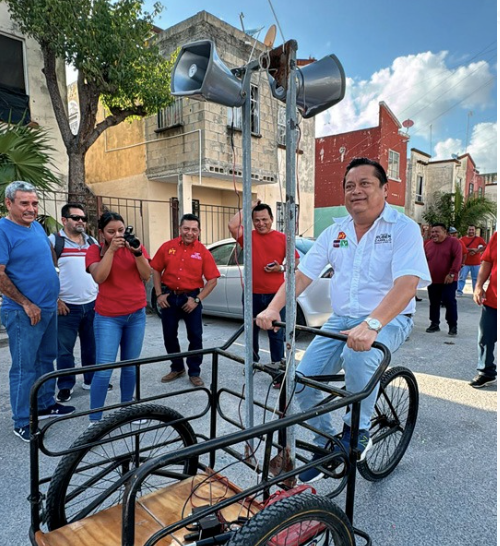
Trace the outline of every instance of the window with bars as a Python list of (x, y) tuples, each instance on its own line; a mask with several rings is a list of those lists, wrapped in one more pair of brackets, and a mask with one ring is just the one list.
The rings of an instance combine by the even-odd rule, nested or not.
[(29, 98), (27, 91), (25, 72), (24, 49), (23, 41), (0, 34), (0, 121), (16, 123), (22, 120), (26, 124), (30, 122)]
[[(260, 135), (260, 117), (259, 94), (259, 89), (257, 85), (251, 84), (250, 106), (251, 114), (250, 118), (251, 128), (251, 133), (255, 135)], [(228, 126), (241, 131), (242, 129), (242, 107), (237, 108), (233, 107), (234, 108), (228, 108), (227, 113), (227, 120)]]
[(161, 130), (181, 126), (183, 123), (182, 107), (183, 108), (182, 98), (177, 98), (172, 104), (158, 111), (157, 118), (157, 124), (158, 130)]
[(416, 201), (420, 203), (424, 202), (423, 201), (424, 181), (424, 179), (422, 175), (417, 175), (416, 192)]
[(389, 150), (388, 172), (387, 173), (388, 177), (395, 180), (400, 180), (400, 154), (392, 150)]

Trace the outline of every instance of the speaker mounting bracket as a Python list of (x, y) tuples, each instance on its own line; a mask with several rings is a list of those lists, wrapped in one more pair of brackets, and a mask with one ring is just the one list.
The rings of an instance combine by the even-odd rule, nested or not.
[(274, 79), (278, 87), (282, 88), (284, 92), (286, 92), (288, 83), (288, 78), (291, 67), (290, 58), (291, 50), (296, 51), (298, 47), (296, 40), (290, 40), (272, 50), (262, 57), (262, 65)]

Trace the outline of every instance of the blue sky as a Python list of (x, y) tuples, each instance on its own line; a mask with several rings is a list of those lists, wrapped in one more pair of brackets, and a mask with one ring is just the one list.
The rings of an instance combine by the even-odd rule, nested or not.
[[(271, 0), (285, 38), (297, 40), (299, 47), (298, 56), (320, 58), (330, 53), (337, 55), (344, 67), (347, 79), (347, 93), (343, 102), (316, 118), (316, 136), (343, 132), (377, 125), (378, 102), (384, 100), (400, 120), (412, 119), (415, 125), (409, 130), (410, 138), (409, 147), (415, 147), (441, 159), (469, 151), (481, 172), (496, 172), (497, 152), (496, 106), (497, 88), (497, 6), (494, 0), (379, 0), (353, 0), (346, 2), (335, 0)], [(268, 0), (192, 0), (185, 2), (163, 0), (164, 9), (156, 24), (165, 29), (204, 9), (235, 27), (241, 28), (240, 13), (244, 14), (245, 29), (264, 27), (260, 39), (275, 20)], [(146, 9), (151, 9), (153, 2), (145, 1)], [(279, 30), (275, 45), (282, 42)]]

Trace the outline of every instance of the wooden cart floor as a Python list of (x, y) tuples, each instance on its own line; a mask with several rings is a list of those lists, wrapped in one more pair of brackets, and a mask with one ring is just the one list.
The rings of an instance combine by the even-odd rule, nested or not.
[[(156, 532), (188, 516), (194, 507), (217, 503), (241, 491), (238, 487), (216, 473), (201, 473), (193, 477), (174, 484), (140, 498), (136, 503), (135, 518), (135, 546), (142, 546)], [(122, 505), (117, 505), (48, 533), (38, 531), (35, 536), (38, 546), (121, 546)], [(227, 522), (235, 520), (240, 516), (249, 517), (263, 508), (256, 500), (250, 504), (245, 501), (239, 502), (220, 511)], [(184, 541), (184, 536), (190, 532), (185, 529), (181, 529), (157, 542), (158, 546), (183, 545), (193, 540)]]

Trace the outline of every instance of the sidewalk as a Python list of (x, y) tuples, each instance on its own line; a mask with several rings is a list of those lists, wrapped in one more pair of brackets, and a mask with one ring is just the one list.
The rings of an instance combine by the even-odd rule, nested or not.
[[(455, 546), (459, 544), (478, 546), (496, 543), (496, 386), (475, 390), (467, 384), (476, 373), (477, 347), (477, 330), (480, 308), (472, 302), (471, 287), (467, 285), (464, 298), (458, 298), (459, 320), (457, 337), (448, 337), (442, 310), (442, 331), (431, 335), (424, 332), (429, 323), (427, 291), (420, 289), (414, 329), (409, 339), (393, 357), (391, 366), (403, 365), (411, 369), (417, 377), (420, 392), (419, 415), (413, 439), (406, 454), (393, 474), (381, 482), (373, 483), (358, 478), (356, 489), (355, 525), (371, 534), (374, 545), (384, 546), (423, 545)], [(0, 497), (0, 511), (3, 515), (0, 543), (12, 546), (28, 546), (29, 510), (29, 447), (13, 435), (8, 386), (10, 359), (8, 347), (0, 347), (0, 461), (3, 470), (0, 476), (0, 488), (7, 493)], [(150, 395), (167, 391), (172, 392), (189, 386), (186, 377), (168, 385), (160, 383), (161, 376), (168, 371), (168, 365), (164, 362), (148, 366), (142, 377), (142, 393)], [(238, 328), (239, 322), (208, 317), (203, 317), (205, 347), (222, 345)], [(164, 355), (160, 318), (148, 314), (142, 357)], [(221, 357), (221, 383), (240, 392), (244, 381), (240, 365)], [(65, 428), (59, 440), (55, 430), (52, 437), (57, 446), (64, 445), (86, 429), (87, 423), (82, 421)], [(172, 407), (184, 415), (197, 411), (195, 396), (172, 399)], [(78, 383), (70, 403), (82, 410), (88, 408), (88, 391), (83, 391)], [(270, 380), (266, 374), (258, 373), (254, 376), (256, 397), (266, 395)], [(246, 412), (235, 401), (225, 404), (225, 411), (235, 417)], [(312, 338), (307, 336), (297, 341), (297, 359), (301, 357)], [(116, 388), (109, 393), (110, 400), (119, 400), (119, 376), (115, 371), (112, 380)], [(320, 494), (331, 490), (330, 480), (323, 480), (314, 484)], [(243, 336), (231, 348), (231, 352), (244, 356)], [(210, 374), (210, 364), (207, 358), (202, 366), (202, 376), (207, 382)], [(45, 461), (42, 470), (45, 475), (53, 473), (54, 461)], [(179, 334), (183, 351), (187, 344), (185, 330), (181, 326)], [(197, 432), (206, 432), (202, 423), (194, 421), (193, 426)], [(262, 333), (261, 346), (266, 350), (269, 344)], [(264, 349), (261, 360), (266, 363), (270, 356)], [(276, 391), (271, 390), (271, 404), (276, 400)], [(335, 500), (343, 508), (343, 495)], [(335, 416), (335, 424), (341, 425), (340, 416)], [(249, 474), (238, 479), (253, 479)]]

